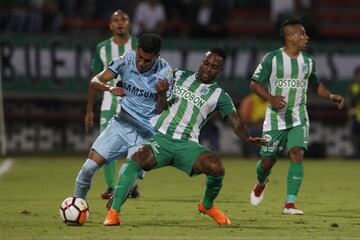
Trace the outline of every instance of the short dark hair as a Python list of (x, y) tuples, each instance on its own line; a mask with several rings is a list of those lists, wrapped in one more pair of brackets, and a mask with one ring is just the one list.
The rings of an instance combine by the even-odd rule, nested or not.
[(212, 48), (208, 49), (208, 52), (214, 53), (215, 54), (222, 58), (225, 64), (226, 57), (226, 53), (224, 49), (219, 47), (210, 47)]
[(138, 48), (141, 48), (144, 52), (149, 53), (157, 54), (160, 52), (161, 46), (161, 39), (159, 35), (155, 34), (143, 34), (140, 38), (138, 44)]
[(295, 25), (303, 25), (299, 20), (293, 19), (287, 19), (289, 20), (285, 20), (281, 25), (280, 30), (280, 37), (283, 41), (284, 39), (284, 30), (286, 26)]

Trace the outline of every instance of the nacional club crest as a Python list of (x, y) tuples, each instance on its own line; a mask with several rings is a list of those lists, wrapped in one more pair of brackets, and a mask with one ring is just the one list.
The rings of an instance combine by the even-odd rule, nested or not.
[(302, 65), (302, 71), (305, 75), (306, 74), (310, 71), (309, 70), (308, 64), (304, 63)]
[(210, 91), (209, 87), (207, 86), (203, 86), (201, 90), (200, 91), (201, 95), (207, 95)]

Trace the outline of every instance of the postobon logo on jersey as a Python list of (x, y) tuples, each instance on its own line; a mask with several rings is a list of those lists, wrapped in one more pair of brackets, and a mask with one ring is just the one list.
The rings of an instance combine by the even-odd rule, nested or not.
[(186, 100), (191, 101), (194, 105), (200, 109), (205, 103), (205, 101), (200, 97), (199, 97), (195, 94), (194, 93), (182, 88), (178, 86), (176, 86), (174, 90), (174, 93), (179, 96)]
[(275, 78), (275, 86), (281, 88), (305, 88), (306, 86), (306, 80), (292, 79), (279, 79)]

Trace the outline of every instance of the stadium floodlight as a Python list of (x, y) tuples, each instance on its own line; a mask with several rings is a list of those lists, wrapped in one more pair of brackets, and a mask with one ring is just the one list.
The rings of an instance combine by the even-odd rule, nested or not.
[(7, 152), (6, 151), (6, 141), (5, 124), (4, 107), (3, 102), (3, 98), (2, 79), (2, 60), (0, 56), (0, 145), (1, 149), (0, 150), (0, 154), (3, 156), (5, 156)]

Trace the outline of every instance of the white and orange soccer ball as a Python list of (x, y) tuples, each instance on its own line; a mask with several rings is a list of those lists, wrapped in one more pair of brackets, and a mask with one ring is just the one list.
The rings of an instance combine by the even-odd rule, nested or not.
[(85, 223), (89, 216), (89, 207), (87, 203), (84, 199), (77, 197), (67, 197), (62, 203), (59, 210), (62, 221), (68, 225), (72, 225), (74, 226), (78, 225), (82, 225)]

